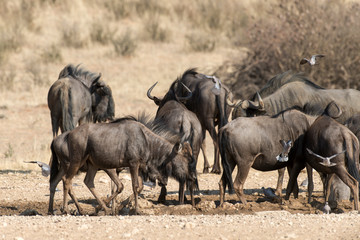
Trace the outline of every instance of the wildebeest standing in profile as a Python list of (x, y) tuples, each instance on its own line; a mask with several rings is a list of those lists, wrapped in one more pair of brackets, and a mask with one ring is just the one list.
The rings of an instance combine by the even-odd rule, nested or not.
[[(101, 74), (91, 72), (80, 67), (69, 64), (60, 72), (58, 80), (53, 83), (48, 92), (48, 106), (50, 110), (52, 127), (53, 137), (57, 136), (59, 127), (60, 127), (61, 132), (69, 131), (75, 128), (78, 123), (80, 125), (87, 122), (103, 120), (114, 116), (114, 106), (110, 88), (104, 82), (100, 80)], [(93, 121), (92, 108), (96, 114)], [(94, 101), (93, 103), (91, 94), (93, 94)]]
[[(330, 189), (331, 183), (335, 174), (347, 185), (350, 187), (354, 198), (354, 209), (358, 211), (359, 185), (359, 142), (357, 138), (349, 129), (327, 116), (320, 116), (314, 122), (304, 136), (303, 153), (304, 157), (302, 162), (300, 157), (295, 161), (293, 169), (291, 173), (287, 190), (286, 197), (288, 199), (298, 175), (301, 170), (304, 166), (304, 160), (313, 168), (319, 172), (327, 174), (325, 194), (325, 201), (327, 204), (330, 193)], [(311, 196), (313, 190), (309, 187), (309, 199)], [(309, 186), (312, 181), (312, 177), (309, 181)]]
[[(179, 143), (174, 144), (166, 140), (171, 138), (165, 134), (172, 134), (165, 131), (157, 134), (147, 127), (133, 118), (123, 118), (110, 123), (88, 124), (82, 125), (69, 132), (67, 138), (68, 158), (64, 158), (55, 154), (52, 161), (50, 183), (50, 190), (49, 213), (53, 213), (53, 201), (56, 187), (60, 180), (64, 179), (64, 195), (63, 210), (66, 214), (68, 210), (67, 194), (71, 192), (71, 183), (74, 176), (82, 167), (86, 165), (87, 171), (84, 181), (86, 185), (97, 200), (100, 206), (106, 211), (106, 205), (100, 198), (95, 190), (94, 181), (94, 177), (99, 169), (115, 169), (125, 167), (129, 167), (131, 176), (135, 202), (135, 212), (138, 212), (137, 196), (143, 185), (138, 181), (139, 169), (143, 172), (149, 175), (152, 180), (157, 179), (159, 182), (164, 183), (163, 177), (169, 173), (180, 182), (195, 181), (191, 172), (192, 157), (191, 148), (188, 143)], [(117, 185), (118, 189), (122, 189), (122, 185), (115, 181)], [(113, 199), (119, 192), (115, 192), (110, 198)]]
[[(201, 124), (195, 114), (187, 109), (183, 104), (175, 100), (171, 100), (166, 102), (163, 106), (159, 107), (156, 114), (155, 119), (156, 124), (160, 126), (165, 126), (181, 136), (182, 141), (188, 141), (191, 147), (194, 160), (193, 172), (196, 172), (196, 165), (201, 145), (203, 141), (203, 134)], [(165, 201), (166, 191), (166, 186), (162, 186), (161, 193), (159, 197), (159, 202)], [(182, 191), (180, 183), (180, 188), (179, 192)]]
[[(232, 99), (232, 94), (224, 84), (221, 85), (220, 94), (216, 96), (212, 91), (215, 85), (213, 81), (207, 76), (196, 72), (196, 69), (190, 69), (185, 71), (181, 77), (176, 79), (175, 81), (171, 86), (169, 90), (163, 98), (158, 98), (150, 95), (151, 91), (155, 85), (148, 90), (148, 97), (156, 103), (160, 107), (166, 103), (167, 101), (176, 99), (176, 96), (186, 96), (188, 91), (178, 83), (182, 83), (190, 89), (192, 93), (192, 97), (188, 99), (183, 103), (188, 109), (196, 114), (201, 124), (205, 135), (206, 129), (209, 133), (214, 143), (214, 164), (211, 172), (220, 174), (219, 151), (216, 128), (217, 124), (220, 128), (226, 124), (231, 109), (226, 109), (226, 98)], [(202, 146), (204, 157), (204, 168), (203, 172), (207, 172), (210, 167), (209, 163), (205, 154), (205, 140)]]
[[(221, 129), (219, 133), (220, 149), (224, 171), (219, 184), (220, 190), (220, 204), (224, 203), (226, 185), (228, 185), (230, 194), (234, 190), (242, 203), (247, 204), (243, 191), (244, 184), (251, 167), (257, 170), (264, 171), (268, 171), (275, 170), (287, 167), (290, 172), (297, 149), (305, 132), (310, 126), (316, 117), (305, 114), (298, 110), (292, 109), (280, 113), (272, 117), (266, 116), (260, 116), (251, 118), (245, 117), (240, 117), (230, 122)], [(294, 143), (294, 147), (290, 150), (288, 162), (281, 162), (277, 160), (277, 156), (282, 152), (283, 146), (278, 142), (281, 140), (290, 140)], [(233, 184), (232, 177), (232, 172), (237, 165), (237, 174)], [(296, 184), (296, 188), (293, 195), (298, 196), (298, 188)]]
[(342, 110), (342, 115), (337, 118), (338, 122), (343, 123), (353, 115), (360, 112), (360, 105), (356, 103), (360, 102), (360, 91), (353, 89), (325, 89), (317, 85), (301, 74), (295, 74), (291, 72), (287, 72), (276, 76), (270, 80), (269, 86), (266, 90), (266, 95), (262, 98), (261, 94), (255, 96), (253, 100), (245, 100), (241, 101), (235, 106), (232, 104), (235, 108), (233, 113), (237, 116), (252, 116), (267, 115), (271, 116), (291, 107), (296, 106), (303, 108), (305, 112), (313, 112), (318, 109), (319, 116), (324, 111), (330, 102), (336, 102), (337, 106)]

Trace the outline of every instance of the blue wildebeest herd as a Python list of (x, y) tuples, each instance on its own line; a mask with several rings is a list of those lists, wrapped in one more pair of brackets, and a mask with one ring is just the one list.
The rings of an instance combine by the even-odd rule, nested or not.
[[(137, 117), (129, 116), (114, 120), (115, 106), (110, 87), (101, 79), (101, 75), (70, 64), (61, 71), (58, 78), (51, 87), (48, 94), (48, 104), (51, 114), (52, 129), (54, 138), (51, 144), (49, 214), (53, 214), (54, 196), (57, 184), (62, 180), (64, 189), (62, 212), (68, 213), (68, 193), (74, 202), (80, 214), (84, 214), (72, 188), (72, 179), (79, 172), (86, 172), (84, 182), (99, 203), (97, 210), (103, 209), (109, 215), (109, 204), (124, 188), (117, 174), (123, 169), (128, 167), (131, 177), (135, 205), (134, 213), (138, 212), (138, 194), (142, 191), (144, 182), (158, 183), (162, 190), (157, 201), (162, 202), (166, 200), (168, 177), (175, 178), (179, 183), (179, 204), (185, 203), (185, 186), (189, 189), (192, 205), (195, 206), (194, 191), (199, 188), (196, 167), (199, 154), (201, 149), (204, 157), (203, 173), (209, 173), (210, 164), (205, 154), (205, 134), (208, 130), (214, 144), (214, 162), (211, 173), (222, 173), (219, 184), (220, 192), (220, 206), (225, 200), (225, 189), (229, 187), (229, 193), (235, 192), (242, 203), (247, 203), (243, 188), (251, 167), (261, 171), (279, 170), (279, 177), (275, 193), (281, 198), (282, 186), (285, 169), (287, 167), (290, 177), (286, 192), (285, 199), (289, 199), (291, 192), (297, 199), (299, 191), (297, 180), (300, 171), (306, 167), (308, 176), (308, 201), (310, 202), (314, 185), (312, 173), (313, 167), (322, 177), (326, 208), (331, 194), (333, 200), (344, 199), (354, 199), (354, 209), (358, 211), (359, 185), (359, 152), (360, 122), (360, 92), (353, 89), (325, 89), (315, 84), (302, 75), (288, 71), (274, 77), (250, 100), (234, 100), (231, 91), (215, 77), (201, 74), (192, 69), (186, 71), (172, 83), (164, 97), (154, 97), (151, 93), (156, 83), (148, 89), (147, 95), (158, 107), (155, 118), (151, 120), (144, 112)], [(94, 178), (98, 170), (104, 170), (117, 187), (107, 199), (102, 200), (95, 189)], [(237, 165), (237, 172), (234, 182), (231, 174)], [(228, 121), (232, 109), (232, 121)], [(58, 136), (59, 127), (62, 133)]]

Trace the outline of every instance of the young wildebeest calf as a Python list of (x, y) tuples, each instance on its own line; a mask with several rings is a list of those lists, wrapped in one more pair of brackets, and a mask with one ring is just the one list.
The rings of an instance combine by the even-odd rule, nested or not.
[[(266, 116), (252, 117), (254, 118), (241, 117), (237, 118), (220, 129), (219, 142), (220, 140), (220, 150), (224, 171), (219, 184), (220, 190), (220, 205), (224, 202), (226, 184), (229, 186), (229, 192), (232, 193), (234, 189), (241, 202), (247, 204), (243, 191), (244, 184), (251, 167), (261, 171), (270, 171), (288, 167), (288, 173), (292, 167), (295, 151), (292, 150), (297, 148), (298, 141), (309, 127), (315, 117), (303, 113), (297, 110), (291, 109), (280, 113), (272, 117)], [(288, 162), (281, 162), (277, 160), (277, 156), (283, 151), (283, 146), (278, 142), (281, 140), (290, 140), (294, 143), (294, 147), (290, 150)], [(231, 175), (236, 165), (238, 170), (235, 180), (233, 184)], [(293, 195), (298, 196), (298, 188), (296, 188)]]
[[(204, 138), (202, 129), (201, 124), (194, 113), (188, 110), (183, 104), (179, 102), (174, 100), (170, 100), (163, 105), (158, 107), (157, 113), (155, 119), (155, 123), (159, 126), (165, 126), (181, 136), (183, 142), (188, 141), (191, 147), (193, 155), (194, 163), (192, 167), (192, 172), (196, 172), (196, 165), (200, 149), (202, 143)], [(166, 186), (163, 184), (159, 198), (158, 202), (164, 202), (166, 195)], [(182, 186), (184, 185), (180, 184), (179, 192), (183, 192)], [(192, 205), (195, 205), (193, 197), (192, 200)], [(185, 200), (179, 199), (180, 203)], [(180, 193), (179, 198), (183, 196)]]
[[(53, 210), (53, 201), (56, 187), (60, 180), (64, 179), (64, 195), (63, 210), (66, 214), (68, 210), (67, 194), (73, 194), (72, 198), (76, 199), (72, 191), (71, 186), (72, 178), (81, 168), (86, 167), (86, 175), (84, 181), (86, 185), (97, 200), (100, 206), (107, 212), (106, 204), (103, 202), (95, 191), (94, 180), (96, 173), (99, 169), (114, 169), (108, 172), (108, 173), (117, 186), (117, 190), (108, 200), (113, 199), (123, 188), (115, 173), (115, 169), (123, 167), (129, 167), (131, 176), (135, 202), (135, 214), (138, 210), (137, 197), (142, 188), (142, 184), (139, 181), (139, 169), (149, 175), (152, 180), (156, 179), (162, 183), (166, 182), (162, 178), (167, 178), (169, 174), (183, 184), (187, 181), (195, 182), (190, 166), (193, 162), (193, 160), (190, 146), (187, 142), (174, 144), (168, 141), (171, 137), (166, 135), (173, 134), (162, 129), (153, 131), (132, 117), (117, 120), (110, 123), (90, 124), (82, 125), (68, 133), (66, 142), (67, 146), (63, 146), (63, 152), (68, 151), (68, 157), (63, 157), (53, 152), (53, 158), (51, 167), (49, 213), (52, 214)], [(170, 167), (171, 171), (163, 170)]]
[[(310, 166), (319, 172), (327, 174), (325, 194), (325, 201), (327, 206), (331, 183), (335, 174), (347, 185), (350, 187), (354, 197), (354, 206), (355, 210), (358, 210), (359, 187), (358, 181), (360, 180), (359, 175), (359, 142), (356, 137), (349, 129), (327, 116), (319, 116), (306, 133), (304, 137), (303, 153), (304, 159)], [(286, 199), (288, 199), (298, 175), (305, 163), (296, 161), (294, 165), (293, 171), (290, 176), (289, 182), (286, 195)], [(309, 188), (309, 199), (312, 193), (312, 188)], [(309, 180), (309, 187), (312, 183), (312, 177)]]

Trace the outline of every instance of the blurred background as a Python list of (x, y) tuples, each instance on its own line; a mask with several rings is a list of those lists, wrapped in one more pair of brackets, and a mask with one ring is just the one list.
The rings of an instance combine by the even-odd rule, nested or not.
[[(358, 1), (332, 0), (309, 1), (259, 0), (110, 0), (14, 0), (10, 1), (0, 0), (0, 170), (9, 169), (21, 170), (39, 168), (22, 162), (32, 160), (48, 162), (50, 158), (49, 148), (52, 138), (50, 114), (47, 104), (47, 93), (52, 83), (57, 80), (60, 71), (69, 63), (78, 64), (92, 72), (101, 72), (104, 80), (111, 86), (116, 106), (116, 117), (137, 113), (144, 110), (154, 116), (157, 106), (145, 96), (147, 89), (155, 82), (160, 81), (152, 94), (162, 97), (174, 80), (188, 68), (197, 68), (199, 72), (209, 75), (215, 75), (231, 88), (237, 98), (249, 98), (272, 77), (287, 70), (304, 73), (312, 81), (325, 88), (359, 88), (360, 38), (360, 6)], [(326, 55), (317, 66), (299, 65), (300, 59), (321, 53)], [(213, 154), (212, 143), (207, 136), (208, 155), (211, 162)]]

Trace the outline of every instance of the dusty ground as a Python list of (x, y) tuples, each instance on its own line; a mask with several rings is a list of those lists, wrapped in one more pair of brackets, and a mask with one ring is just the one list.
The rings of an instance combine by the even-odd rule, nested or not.
[[(161, 205), (156, 201), (161, 189), (157, 186), (152, 189), (146, 185), (139, 200), (141, 216), (131, 216), (132, 203), (123, 208), (116, 216), (104, 216), (102, 211), (96, 217), (94, 208), (97, 204), (91, 194), (82, 182), (84, 174), (75, 177), (73, 185), (82, 206), (89, 215), (83, 216), (76, 216), (75, 206), (71, 201), (69, 207), (75, 215), (61, 216), (60, 207), (62, 200), (62, 190), (58, 191), (55, 196), (55, 202), (56, 216), (47, 216), (48, 200), (48, 179), (42, 176), (40, 171), (25, 171), (21, 172), (3, 171), (0, 175), (0, 239), (77, 239), (81, 237), (87, 239), (101, 238), (112, 239), (159, 239), (163, 238), (178, 239), (188, 239), (192, 238), (201, 239), (272, 239), (276, 238), (295, 239), (360, 239), (360, 215), (352, 209), (352, 202), (343, 201), (336, 206), (332, 205), (334, 214), (326, 215), (322, 213), (323, 201), (319, 180), (316, 175), (315, 197), (311, 204), (307, 204), (305, 190), (302, 186), (299, 199), (291, 199), (280, 203), (264, 196), (261, 187), (272, 187), (276, 184), (277, 172), (259, 172), (252, 169), (246, 182), (245, 189), (249, 203), (245, 206), (237, 201), (236, 195), (226, 195), (227, 202), (223, 207), (219, 207), (218, 185), (219, 175), (209, 174), (199, 174), (200, 191), (196, 193), (196, 207), (194, 208), (188, 203), (184, 205), (178, 205), (177, 184), (174, 180), (169, 181), (167, 203)], [(96, 189), (105, 197), (110, 191), (110, 181), (104, 173), (99, 172), (95, 181)], [(125, 190), (117, 199), (117, 204), (121, 203), (131, 195), (130, 177), (128, 173), (122, 173), (120, 177), (125, 185)], [(305, 179), (305, 173), (301, 173), (299, 180)], [(61, 183), (57, 188), (62, 189)]]
[[(56, 80), (61, 69), (68, 63), (78, 64), (82, 63), (85, 68), (94, 72), (101, 72), (104, 79), (111, 86), (116, 106), (116, 117), (137, 113), (145, 109), (148, 114), (156, 113), (156, 107), (146, 96), (146, 91), (154, 82), (160, 81), (152, 94), (161, 97), (166, 92), (171, 83), (187, 69), (196, 67), (201, 72), (209, 75), (226, 61), (246, 56), (246, 49), (232, 46), (229, 41), (220, 34), (206, 33), (210, 37), (217, 36), (218, 46), (212, 52), (194, 52), (187, 49), (186, 35), (200, 31), (185, 19), (174, 17), (171, 5), (169, 15), (161, 16), (161, 23), (171, 31), (171, 39), (167, 42), (154, 42), (142, 39), (144, 28), (144, 18), (132, 15), (128, 18), (107, 22), (109, 12), (88, 3), (97, 1), (82, 1), (56, 1), (59, 5), (42, 6), (34, 10), (34, 26), (38, 31), (26, 30), (22, 38), (27, 40), (22, 47), (10, 55), (6, 64), (2, 64), (1, 74), (14, 71), (15, 76), (12, 89), (6, 89), (11, 85), (8, 80), (3, 82), (5, 87), (0, 93), (0, 239), (185, 239), (360, 239), (360, 215), (352, 211), (352, 203), (346, 201), (332, 208), (336, 214), (324, 215), (321, 210), (323, 203), (321, 184), (317, 176), (315, 184), (314, 201), (307, 205), (305, 189), (301, 189), (300, 198), (280, 203), (264, 197), (261, 187), (274, 187), (277, 179), (277, 172), (264, 173), (252, 170), (249, 175), (245, 185), (245, 191), (249, 202), (246, 207), (239, 203), (235, 195), (225, 196), (229, 202), (219, 208), (218, 183), (220, 176), (211, 174), (199, 174), (200, 191), (196, 195), (196, 207), (194, 208), (188, 203), (180, 206), (177, 202), (177, 182), (169, 181), (167, 205), (157, 203), (160, 187), (151, 189), (146, 186), (139, 201), (141, 216), (130, 216), (131, 203), (114, 216), (93, 216), (96, 202), (82, 182), (84, 175), (74, 178), (74, 188), (88, 216), (61, 215), (62, 191), (57, 192), (55, 202), (56, 216), (47, 216), (49, 187), (48, 180), (42, 176), (38, 167), (24, 162), (31, 160), (48, 162), (50, 158), (49, 148), (52, 138), (50, 116), (46, 100), (49, 87)], [(81, 33), (86, 33), (94, 21), (102, 22), (106, 26), (116, 26), (119, 34), (129, 27), (137, 34), (138, 46), (134, 55), (130, 57), (114, 56), (113, 44), (103, 45), (92, 42), (87, 47), (79, 48), (67, 47), (62, 44), (62, 30), (65, 23), (82, 24)], [(110, 180), (100, 171), (95, 180), (96, 188), (104, 198), (110, 192)], [(54, 43), (62, 56), (59, 62), (40, 61), (42, 55)], [(117, 203), (124, 201), (131, 195), (130, 179), (128, 173), (121, 173), (125, 187), (124, 192), (117, 198)], [(208, 136), (207, 141), (207, 153), (212, 164), (212, 145)], [(4, 18), (5, 23), (16, 23), (19, 16), (14, 14), (13, 18)], [(202, 1), (180, 1), (186, 6)], [(148, 1), (175, 4), (177, 1)], [(305, 179), (305, 173), (300, 174), (299, 182)], [(201, 173), (202, 155), (198, 169)], [(236, 16), (244, 13), (236, 9)], [(74, 204), (70, 203), (70, 209), (75, 210)], [(193, 8), (195, 17), (200, 15)], [(225, 11), (225, 17), (233, 18)], [(254, 10), (258, 11), (258, 6), (248, 10)], [(38, 73), (36, 78), (30, 72)], [(288, 183), (285, 176), (284, 186)], [(232, 9), (224, 6), (224, 10)], [(57, 187), (62, 190), (61, 184)]]

